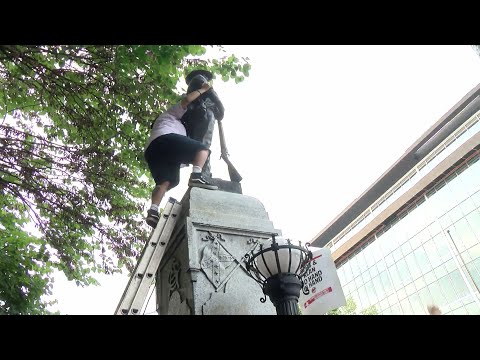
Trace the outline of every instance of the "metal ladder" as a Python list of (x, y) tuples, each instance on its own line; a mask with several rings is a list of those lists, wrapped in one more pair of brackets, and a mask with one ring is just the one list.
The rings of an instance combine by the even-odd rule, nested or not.
[(154, 276), (159, 266), (164, 254), (177, 220), (177, 216), (181, 209), (181, 204), (171, 197), (170, 197), (165, 207), (162, 215), (148, 242), (146, 243), (139, 260), (124, 292), (115, 312), (115, 315), (136, 315), (140, 314), (146, 298), (149, 289), (154, 279)]

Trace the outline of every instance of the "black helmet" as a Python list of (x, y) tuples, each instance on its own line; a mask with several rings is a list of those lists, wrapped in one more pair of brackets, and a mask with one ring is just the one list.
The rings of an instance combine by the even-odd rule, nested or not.
[(209, 81), (213, 78), (213, 74), (209, 71), (205, 70), (192, 70), (185, 78), (185, 82), (186, 80), (187, 85), (189, 85), (193, 78), (200, 75), (201, 76), (207, 80), (205, 81)]

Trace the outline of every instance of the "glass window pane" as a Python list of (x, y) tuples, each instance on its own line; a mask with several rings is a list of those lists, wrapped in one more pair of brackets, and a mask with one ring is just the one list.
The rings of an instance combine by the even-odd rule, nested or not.
[(383, 255), (385, 256), (389, 254), (396, 246), (393, 236), (391, 231), (387, 231), (379, 238), (382, 251)]
[(380, 273), (379, 277), (380, 277), (384, 290), (387, 295), (391, 293), (393, 290), (393, 288), (387, 272), (388, 271), (383, 271), (385, 272)]
[(451, 313), (454, 315), (466, 315), (468, 314), (466, 309), (462, 306), (460, 307)]
[(468, 198), (460, 204), (460, 207), (463, 213), (463, 214), (467, 215), (468, 214), (476, 208), (476, 205), (471, 198)]
[(463, 184), (464, 187), (467, 193), (472, 194), (478, 189), (480, 184), (479, 182), (478, 173), (476, 176), (474, 166), (469, 166), (460, 177), (461, 177)]
[(408, 284), (405, 288), (407, 296), (409, 296), (415, 292), (416, 290), (414, 283), (409, 283), (411, 284)]
[(399, 272), (400, 276), (401, 279), (403, 284), (407, 284), (412, 281), (412, 278), (407, 266), (407, 265), (404, 259), (401, 259), (397, 264), (397, 268)]
[(356, 256), (355, 256), (350, 259), (350, 263), (352, 271), (354, 278), (359, 274), (358, 262)]
[(473, 200), (477, 207), (477, 209), (480, 205), (480, 191), (477, 191), (476, 193), (471, 196), (472, 200)]
[(362, 275), (363, 281), (364, 284), (371, 280), (370, 273), (368, 270), (364, 272), (363, 273)]
[(429, 231), (431, 236), (435, 236), (437, 234), (441, 232), (441, 230), (440, 226), (437, 222), (433, 222), (429, 227), (428, 225), (428, 229)]
[(413, 279), (415, 279), (422, 275), (422, 273), (415, 259), (415, 257), (413, 253), (411, 253), (405, 257), (405, 260), (407, 265), (409, 269)]
[(453, 246), (458, 252), (462, 252), (467, 249), (466, 248), (461, 238), (458, 234), (454, 225), (445, 230), (446, 235), (454, 246)]
[(432, 268), (429, 261), (424, 249), (422, 245), (414, 251), (415, 258), (422, 272), (422, 274), (425, 274), (429, 272)]
[(369, 269), (371, 278), (373, 278), (378, 275), (378, 270), (376, 265), (374, 265)]
[(439, 221), (442, 228), (445, 229), (452, 225), (453, 223), (452, 219), (450, 217), (448, 212), (447, 214), (446, 214), (439, 218)]
[(440, 256), (437, 251), (436, 247), (434, 243), (434, 240), (429, 240), (424, 246), (425, 252), (427, 253), (429, 261), (433, 268), (434, 268), (441, 264), (442, 262)]
[(344, 265), (343, 267), (345, 268), (345, 276), (346, 282), (350, 282), (353, 278), (352, 269), (351, 271), (350, 261), (347, 261)]
[(461, 298), (468, 295), (469, 291), (467, 286), (459, 271), (460, 270), (456, 270), (449, 275), (455, 289), (456, 293), (457, 293), (459, 298)]
[(377, 265), (378, 272), (380, 273), (386, 269), (386, 264), (384, 260), (382, 259), (383, 260), (379, 260), (376, 265)]
[(472, 260), (476, 260), (476, 259), (480, 258), (480, 244), (478, 244), (472, 247), (468, 250), (467, 251), (470, 256), (470, 257)]
[(356, 257), (358, 262), (359, 270), (359, 272), (363, 273), (367, 268), (366, 260), (365, 260), (364, 256), (363, 251), (362, 251), (358, 253)]
[(477, 288), (480, 288), (480, 271), (479, 273), (480, 265), (480, 258), (469, 263), (466, 267), (470, 275), (475, 283)]
[(433, 303), (440, 307), (442, 307), (447, 304), (447, 302), (441, 290), (440, 286), (438, 282), (434, 282), (427, 286), (429, 290), (431, 295), (432, 295)]
[(360, 275), (356, 277), (354, 281), (355, 281), (355, 286), (356, 284), (357, 289), (361, 287), (364, 283), (362, 275)]
[(393, 231), (389, 231), (391, 232), (391, 250), (393, 251), (396, 249), (401, 245), (400, 242), (403, 236), (403, 230), (402, 232), (400, 228), (399, 230), (401, 231), (397, 231), (397, 228), (399, 228), (399, 224), (403, 224), (402, 223), (400, 220), (395, 226)]
[(434, 269), (435, 276), (439, 279), (446, 275), (447, 273), (446, 269), (444, 265), (441, 265)]
[(447, 273), (449, 273), (455, 270), (457, 267), (455, 263), (454, 259), (451, 259), (445, 263), (445, 268), (446, 266)]
[(384, 299), (386, 295), (382, 285), (382, 282), (380, 276), (375, 276), (372, 281), (375, 289), (375, 291), (378, 297), (379, 302), (380, 301)]
[(468, 314), (473, 315), (480, 315), (480, 307), (474, 302), (471, 303), (465, 306), (466, 310), (467, 310)]
[[(466, 220), (467, 220), (471, 228), (473, 233), (476, 234), (477, 240), (477, 241), (480, 240), (480, 213), (479, 211), (475, 211), (466, 216)], [(480, 195), (480, 190), (479, 193)]]
[(475, 259), (471, 259), (470, 254), (469, 256), (468, 250), (464, 250), (466, 251), (461, 252), (461, 257), (463, 262), (467, 264), (473, 260)]
[(374, 307), (376, 308), (378, 313), (380, 314), (387, 308), (383, 308), (383, 304), (382, 302), (378, 302)]
[(449, 215), (453, 223), (454, 223), (460, 219), (463, 218), (464, 215), (459, 206), (456, 206), (456, 207), (449, 211)]
[[(417, 218), (416, 214), (411, 213), (404, 219), (409, 219), (408, 223), (405, 224), (404, 231), (404, 237), (402, 237), (402, 241), (401, 244), (402, 246), (405, 242), (409, 242), (409, 239), (413, 238), (420, 230), (421, 224), (419, 224), (419, 218)], [(424, 222), (423, 219), (422, 222)], [(401, 220), (404, 221), (406, 220)]]
[(369, 301), (370, 304), (374, 304), (377, 303), (378, 299), (375, 291), (374, 286), (372, 281), (368, 281), (365, 285), (365, 287)]
[(446, 298), (448, 304), (455, 302), (458, 298), (454, 288), (451, 283), (448, 275), (439, 280), (439, 284), (442, 291), (442, 292)]
[(402, 315), (403, 313), (399, 303), (396, 304), (392, 306), (391, 305), (391, 309), (392, 315)]
[(398, 299), (400, 300), (400, 301), (404, 299), (407, 295), (404, 287), (403, 287), (397, 290)]
[(427, 226), (419, 235), (421, 240), (421, 244), (423, 245), (424, 244), (432, 238), (432, 235), (431, 235), (429, 230)]
[(372, 246), (370, 245), (363, 251), (367, 266), (369, 269), (375, 262), (373, 255)]
[(439, 255), (441, 260), (441, 262), (445, 263), (446, 262), (452, 258), (451, 251), (447, 242), (447, 240), (446, 236), (442, 231), (442, 233), (436, 236), (433, 240), (437, 249)]
[(398, 289), (403, 286), (402, 285), (401, 279), (398, 271), (396, 266), (394, 265), (392, 265), (392, 266), (388, 268), (389, 273), (395, 289)]
[[(452, 187), (451, 187), (447, 185), (447, 186), (442, 187), (434, 196), (438, 198), (439, 204), (439, 211), (444, 212), (455, 206), (458, 202), (458, 200), (456, 194), (452, 191)], [(451, 181), (452, 177), (451, 177), (445, 181), (449, 182), (447, 181)], [(455, 177), (455, 175), (452, 176)]]
[(413, 313), (413, 311), (409, 301), (408, 298), (406, 298), (400, 301), (400, 302), (403, 312), (403, 314), (408, 315), (412, 315)]
[(414, 283), (417, 290), (417, 291), (421, 289), (426, 286), (426, 283), (423, 277), (419, 277)]
[(383, 258), (380, 247), (378, 241), (373, 241), (375, 242), (371, 244), (372, 249), (373, 257), (376, 263), (378, 263), (378, 261), (383, 259)]
[[(477, 240), (475, 235), (465, 217), (454, 224), (453, 228), (449, 228), (451, 236), (456, 243), (457, 239), (462, 242), (465, 248), (469, 248), (477, 243)], [(458, 248), (461, 252), (463, 249)]]
[(398, 303), (398, 297), (396, 293), (394, 293), (388, 297), (388, 301), (390, 305), (391, 306), (392, 306), (397, 303)]
[(410, 246), (411, 244), (412, 249), (415, 249), (422, 244), (422, 240), (425, 236), (429, 236), (429, 235), (428, 231), (424, 230), (417, 234), (409, 240)]
[(408, 298), (412, 307), (413, 313), (416, 315), (422, 315), (426, 314), (426, 312), (425, 307), (424, 307), (420, 298), (419, 294), (415, 293)]
[(411, 226), (409, 227), (409, 231), (407, 232), (408, 236), (409, 239), (422, 230), (427, 224), (426, 218), (423, 215), (423, 206), (421, 209), (417, 204), (417, 208), (414, 209), (411, 216), (412, 221), (411, 222)]
[(429, 273), (425, 274), (424, 278), (427, 284), (428, 285), (437, 280), (436, 275), (435, 277), (434, 271), (430, 271)]
[(393, 256), (394, 255), (390, 254), (386, 256), (385, 259), (387, 266), (390, 266), (394, 264), (394, 261)]
[(343, 266), (337, 269), (337, 274), (341, 283), (344, 284), (345, 284), (345, 280)]
[(457, 176), (451, 180), (448, 185), (447, 185), (452, 193), (452, 197), (458, 202), (460, 202), (468, 196), (468, 192), (465, 186), (464, 185), (462, 180), (460, 176)]
[(437, 192), (436, 192), (431, 191), (431, 195), (427, 195), (428, 199), (425, 205), (425, 213), (427, 218), (432, 219), (436, 218), (438, 216), (442, 214), (438, 214), (439, 210), (440, 203), (438, 198), (437, 196)]
[(401, 251), (401, 248), (397, 248), (392, 254), (395, 262), (397, 262), (404, 257), (403, 256), (403, 255)]
[(422, 302), (424, 309), (425, 311), (429, 305), (434, 304), (434, 302), (429, 290), (428, 291), (428, 287), (424, 287), (424, 288), (418, 291), (418, 293)]
[(404, 243), (401, 248), (403, 255), (405, 256), (411, 252), (412, 250), (412, 248), (409, 241), (408, 241)]
[(357, 310), (361, 310), (371, 305), (370, 304), (367, 293), (365, 287), (366, 286), (361, 286), (358, 291), (359, 297), (361, 301), (362, 307), (357, 309)]
[(390, 305), (389, 306), (388, 299), (383, 299), (385, 300), (382, 300), (380, 304), (381, 304), (381, 308), (385, 310), (386, 309), (388, 309)]

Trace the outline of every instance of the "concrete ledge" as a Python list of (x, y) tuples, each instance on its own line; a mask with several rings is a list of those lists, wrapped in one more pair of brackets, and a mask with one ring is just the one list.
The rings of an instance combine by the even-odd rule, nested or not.
[(187, 191), (182, 201), (183, 211), (187, 211), (190, 219), (193, 223), (225, 227), (236, 229), (275, 233), (273, 223), (269, 220), (268, 215), (263, 204), (257, 199), (246, 195), (228, 192), (193, 187)]

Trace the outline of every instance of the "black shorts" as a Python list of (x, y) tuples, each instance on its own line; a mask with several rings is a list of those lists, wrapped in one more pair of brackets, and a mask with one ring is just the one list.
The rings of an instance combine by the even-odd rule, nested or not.
[(191, 164), (199, 151), (204, 149), (210, 151), (205, 145), (200, 142), (178, 134), (172, 133), (160, 136), (153, 140), (145, 151), (145, 158), (152, 176), (156, 184), (159, 185), (165, 181), (169, 181), (170, 185), (168, 189), (172, 189), (179, 184), (180, 176), (180, 168), (181, 164)]

